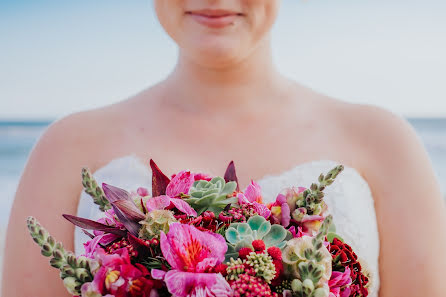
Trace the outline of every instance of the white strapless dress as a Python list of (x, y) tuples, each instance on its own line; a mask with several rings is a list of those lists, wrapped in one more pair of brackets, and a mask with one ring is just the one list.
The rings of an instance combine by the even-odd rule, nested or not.
[[(379, 236), (373, 198), (369, 186), (363, 177), (353, 168), (346, 166), (344, 171), (340, 173), (333, 184), (325, 189), (325, 198), (329, 211), (333, 216), (337, 231), (353, 249), (366, 265), (372, 276), (369, 297), (377, 297), (379, 288), (379, 272), (378, 268), (379, 246)], [(113, 160), (92, 174), (100, 185), (103, 182), (134, 192), (139, 187), (145, 187), (151, 192), (151, 169), (133, 154)], [(332, 160), (318, 160), (298, 165), (277, 175), (267, 175), (255, 181), (261, 186), (263, 197), (265, 203), (274, 201), (277, 195), (284, 187), (299, 186), (309, 187), (318, 177), (321, 173), (325, 173), (340, 164)], [(79, 202), (77, 216), (95, 220), (101, 217), (102, 213), (86, 193), (82, 192)], [(78, 256), (83, 253), (83, 243), (90, 239), (76, 226), (74, 236), (75, 252)]]

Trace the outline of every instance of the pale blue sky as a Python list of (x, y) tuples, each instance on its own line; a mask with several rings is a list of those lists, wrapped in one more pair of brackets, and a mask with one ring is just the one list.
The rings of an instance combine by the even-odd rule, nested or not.
[[(59, 117), (72, 112), (103, 105), (121, 100), (160, 80), (169, 73), (176, 60), (176, 48), (157, 23), (150, 0), (141, 1), (131, 0), (72, 1), (40, 0), (0, 0), (0, 118), (27, 117)], [(347, 101), (376, 104), (407, 116), (446, 116), (446, 2), (442, 0), (306, 0), (283, 0), (282, 10), (273, 31), (275, 60), (283, 73), (316, 90)]]

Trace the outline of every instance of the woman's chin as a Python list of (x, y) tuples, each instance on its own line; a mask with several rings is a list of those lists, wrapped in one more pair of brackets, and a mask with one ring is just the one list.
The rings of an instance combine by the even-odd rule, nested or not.
[(244, 52), (239, 46), (231, 46), (227, 44), (220, 46), (209, 46), (209, 44), (203, 44), (202, 46), (194, 49), (190, 50), (188, 56), (195, 61), (195, 63), (212, 68), (223, 68), (228, 67), (237, 63), (245, 59), (246, 55)]

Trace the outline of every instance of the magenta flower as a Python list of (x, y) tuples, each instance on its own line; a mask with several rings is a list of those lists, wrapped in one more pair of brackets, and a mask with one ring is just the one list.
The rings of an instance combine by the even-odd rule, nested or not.
[[(210, 181), (212, 178), (212, 176), (208, 174), (204, 173), (190, 173), (193, 175), (194, 179), (194, 181), (199, 180), (205, 180)], [(171, 177), (171, 179), (175, 178), (176, 175), (177, 177), (177, 174), (172, 174)]]
[(293, 238), (299, 238), (305, 235), (309, 235), (307, 234), (305, 234), (302, 230), (302, 228), (298, 226), (296, 232), (296, 228), (297, 227), (293, 226), (292, 227), (288, 229), (292, 234), (293, 236)]
[[(82, 255), (89, 258), (93, 258), (96, 251), (101, 245), (105, 246), (118, 239), (122, 237), (113, 233), (109, 233), (97, 230), (93, 230), (93, 234), (95, 237), (88, 241), (83, 244), (84, 245), (85, 253)], [(116, 227), (125, 230), (124, 225), (117, 220), (116, 216), (113, 209), (110, 209), (104, 212), (105, 216), (96, 221), (105, 225)]]
[(195, 180), (194, 179), (194, 175), (188, 170), (183, 170), (176, 174), (171, 180), (167, 186), (166, 191), (166, 195), (167, 195), (174, 198), (178, 196), (182, 193), (184, 194), (188, 194), (191, 187)]
[(97, 249), (96, 258), (101, 266), (95, 274), (92, 282), (84, 284), (81, 289), (82, 297), (97, 296), (105, 296), (124, 297), (128, 296), (141, 297), (148, 297), (155, 292), (151, 291), (161, 287), (160, 282), (149, 278), (151, 273), (142, 265), (138, 263), (132, 265), (126, 248), (122, 248), (117, 250), (114, 254), (106, 254), (103, 249)]
[(212, 178), (213, 177), (208, 174), (204, 173), (196, 173), (194, 174), (194, 178), (195, 182), (197, 180), (203, 180), (210, 181)]
[(252, 205), (257, 213), (267, 219), (268, 219), (272, 212), (267, 208), (267, 206), (262, 203), (263, 198), (262, 197), (260, 185), (253, 180), (251, 182), (246, 188), (243, 193), (237, 193), (237, 196), (239, 205)]
[(194, 176), (188, 171), (183, 170), (179, 173), (171, 180), (167, 186), (166, 191), (166, 195), (162, 195), (148, 199), (146, 206), (148, 211), (157, 209), (161, 209), (170, 208), (171, 206), (176, 208), (180, 211), (190, 216), (197, 216), (196, 211), (186, 202), (180, 198), (175, 197), (180, 197), (181, 193), (188, 194), (189, 191), (194, 181)]
[(210, 232), (200, 231), (194, 226), (178, 223), (172, 223), (167, 235), (161, 232), (160, 240), (161, 250), (163, 255), (172, 268), (167, 272), (160, 270), (152, 269), (152, 276), (157, 279), (163, 279), (169, 291), (173, 296), (184, 297), (188, 296), (193, 297), (198, 296), (227, 297), (232, 296), (232, 290), (227, 282), (221, 274), (209, 272), (217, 265), (224, 261), (227, 245), (223, 236)]
[(352, 282), (351, 275), (351, 271), (349, 267), (345, 267), (345, 272), (333, 271), (330, 279), (328, 283), (328, 284), (330, 288), (330, 293), (329, 297), (348, 297), (350, 294), (350, 289), (349, 287)]

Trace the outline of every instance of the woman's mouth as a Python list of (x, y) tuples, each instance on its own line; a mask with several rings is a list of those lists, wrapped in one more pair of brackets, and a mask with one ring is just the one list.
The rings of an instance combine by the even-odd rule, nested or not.
[(215, 10), (206, 9), (202, 10), (187, 11), (186, 14), (190, 16), (197, 22), (202, 25), (213, 28), (222, 28), (231, 25), (235, 22), (237, 18), (243, 16), (243, 14), (237, 12), (225, 10)]

